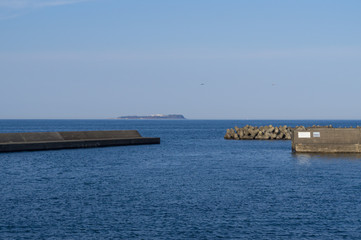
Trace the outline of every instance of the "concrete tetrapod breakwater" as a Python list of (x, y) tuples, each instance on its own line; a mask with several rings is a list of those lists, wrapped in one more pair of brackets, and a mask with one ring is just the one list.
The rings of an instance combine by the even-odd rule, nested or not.
[(0, 152), (30, 151), (39, 150), (53, 150), (57, 149), (80, 148), (115, 146), (129, 145), (152, 144), (160, 144), (160, 138), (154, 138), (142, 137), (137, 130), (115, 130), (113, 131), (80, 131), (58, 132), (36, 132), (14, 133), (0, 133)]
[(258, 127), (256, 126), (247, 125), (241, 128), (237, 127), (228, 129), (224, 137), (225, 139), (230, 140), (291, 140), (294, 131), (297, 130), (302, 131), (307, 129), (322, 128), (328, 129), (329, 128), (333, 128), (332, 125), (324, 126), (317, 126), (313, 125), (312, 127), (296, 126), (297, 127), (280, 126), (279, 127), (270, 125)]
[(228, 129), (224, 137), (225, 139), (230, 140), (291, 140), (292, 136), (292, 130), (296, 129), (302, 130), (307, 129), (303, 126), (298, 126), (295, 128), (287, 127), (286, 125), (277, 127), (272, 125), (259, 127), (247, 125), (239, 129), (237, 126), (234, 128)]
[(297, 126), (293, 128), (285, 126), (275, 127), (271, 125), (267, 126), (257, 127), (247, 125), (242, 128), (235, 127), (235, 128), (228, 129), (224, 137), (225, 139), (238, 140), (292, 140), (292, 151), (296, 153), (361, 153), (361, 127), (351, 128), (333, 128), (332, 125), (326, 126), (313, 126), (311, 127)]

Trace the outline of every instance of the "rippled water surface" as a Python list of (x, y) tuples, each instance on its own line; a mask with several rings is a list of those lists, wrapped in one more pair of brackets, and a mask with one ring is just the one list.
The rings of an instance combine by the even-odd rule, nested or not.
[(361, 121), (212, 121), (205, 120), (166, 121), (74, 120), (0, 120), (0, 132), (49, 131), (136, 129), (144, 136), (161, 138), (161, 145), (126, 146), (101, 148), (9, 153), (0, 153), (0, 239), (206, 239), (361, 239), (361, 157), (357, 155), (292, 155), (290, 141), (225, 141), (223, 137), (227, 128), (249, 124), (258, 125), (319, 125), (350, 126), (361, 125)]

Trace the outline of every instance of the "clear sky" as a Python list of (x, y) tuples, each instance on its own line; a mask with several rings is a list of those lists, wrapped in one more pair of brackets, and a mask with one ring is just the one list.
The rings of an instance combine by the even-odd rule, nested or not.
[(304, 0), (300, 1), (282, 0), (88, 0), (0, 0), (0, 119), (29, 118), (61, 119), (66, 118), (109, 118), (125, 115), (167, 114), (176, 113), (182, 114), (191, 119), (361, 119), (361, 0)]

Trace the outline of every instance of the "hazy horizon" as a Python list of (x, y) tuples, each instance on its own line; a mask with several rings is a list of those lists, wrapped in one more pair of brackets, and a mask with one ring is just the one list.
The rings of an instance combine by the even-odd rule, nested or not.
[(357, 118), (353, 119), (344, 119), (340, 118), (330, 119), (323, 118), (325, 119), (319, 119), (301, 118), (297, 119), (291, 118), (288, 119), (284, 118), (189, 118), (185, 116), (185, 119), (119, 119), (116, 117), (94, 118), (4, 118), (0, 119), (1, 120), (109, 120), (130, 121), (136, 121), (140, 120), (151, 121), (173, 121), (194, 120), (223, 120), (238, 121), (236, 120), (243, 121), (254, 121), (252, 120), (259, 121), (257, 120), (264, 121), (268, 121), (266, 120), (274, 121), (278, 120), (283, 121), (283, 120), (288, 121), (299, 121), (297, 120), (306, 121), (338, 121), (349, 120), (354, 121), (361, 120)]

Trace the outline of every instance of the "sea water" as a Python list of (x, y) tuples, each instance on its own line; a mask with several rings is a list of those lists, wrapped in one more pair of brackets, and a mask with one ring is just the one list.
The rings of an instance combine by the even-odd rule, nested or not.
[(0, 153), (0, 239), (361, 239), (361, 155), (322, 155), (292, 154), (290, 141), (235, 141), (222, 139), (227, 128), (249, 124), (259, 126), (272, 124), (276, 126), (285, 125), (291, 126), (302, 125), (309, 126), (316, 124), (340, 127), (361, 125), (361, 121), (312, 121), (177, 120), (0, 120), (0, 132), (57, 131), (112, 130), (137, 129), (144, 137), (161, 137), (161, 145), (150, 145), (8, 153)]

